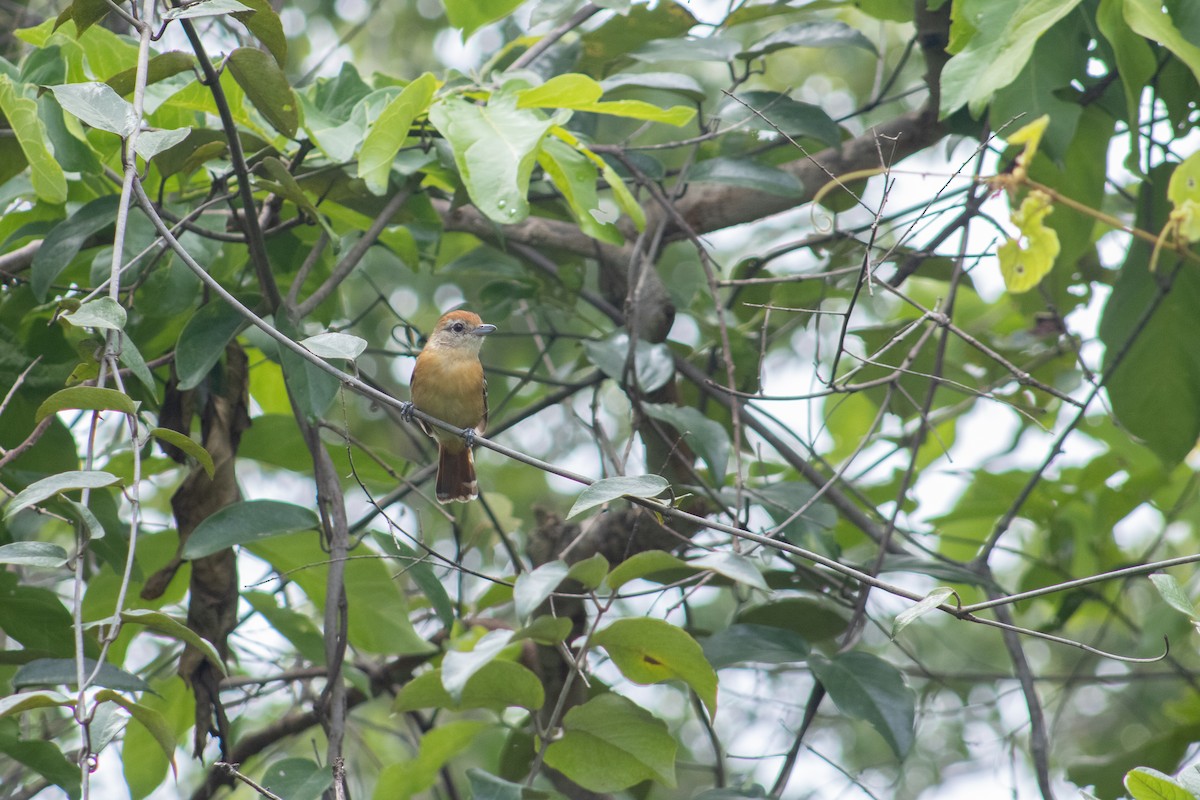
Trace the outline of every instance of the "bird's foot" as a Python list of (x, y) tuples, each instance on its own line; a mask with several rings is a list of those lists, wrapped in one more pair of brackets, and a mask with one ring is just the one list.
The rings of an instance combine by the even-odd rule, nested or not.
[(462, 435), (468, 449), (473, 448), (477, 437), (477, 433), (475, 429), (471, 428), (467, 428)]
[(413, 421), (413, 413), (415, 406), (411, 401), (406, 401), (401, 403), (399, 411), (402, 420), (411, 424)]

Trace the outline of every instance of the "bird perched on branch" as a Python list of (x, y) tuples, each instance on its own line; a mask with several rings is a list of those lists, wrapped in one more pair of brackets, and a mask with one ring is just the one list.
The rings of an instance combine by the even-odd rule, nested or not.
[(441, 317), (417, 359), (411, 378), (411, 394), (413, 405), (422, 412), (469, 432), (464, 437), (421, 422), (422, 428), (438, 442), (439, 456), (436, 489), (437, 500), (442, 503), (471, 501), (479, 495), (471, 448), (475, 433), (484, 433), (488, 415), (486, 379), (478, 355), (485, 336), (495, 331), (497, 326), (484, 323), (477, 314), (463, 310), (454, 310)]

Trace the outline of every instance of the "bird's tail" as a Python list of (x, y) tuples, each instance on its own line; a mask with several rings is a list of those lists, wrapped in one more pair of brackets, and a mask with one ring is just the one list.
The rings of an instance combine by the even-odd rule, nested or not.
[(443, 446), (439, 446), (439, 462), (436, 483), (436, 498), (440, 503), (459, 502), (468, 502), (478, 497), (478, 487), (471, 449), (467, 448), (454, 452)]

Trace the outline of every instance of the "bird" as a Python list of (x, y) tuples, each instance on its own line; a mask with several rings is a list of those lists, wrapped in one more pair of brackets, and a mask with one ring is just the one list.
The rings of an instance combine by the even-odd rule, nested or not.
[(484, 433), (488, 417), (487, 385), (479, 354), (485, 336), (498, 330), (495, 325), (484, 323), (476, 313), (461, 309), (450, 311), (440, 318), (417, 358), (410, 381), (412, 405), (426, 414), (468, 432), (463, 437), (419, 421), (425, 432), (437, 441), (439, 452), (436, 486), (436, 497), (439, 503), (468, 502), (479, 496), (471, 446), (475, 435)]

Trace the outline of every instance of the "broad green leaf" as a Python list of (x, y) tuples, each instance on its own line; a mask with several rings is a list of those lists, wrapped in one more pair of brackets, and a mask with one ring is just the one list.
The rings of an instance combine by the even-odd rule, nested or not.
[(487, 663), (469, 678), (459, 699), (455, 700), (444, 687), (441, 669), (435, 669), (421, 674), (407, 683), (397, 695), (392, 708), (393, 712), (399, 713), (428, 708), (440, 708), (456, 711), (479, 708), (486, 708), (499, 712), (509, 707), (520, 707), (532, 710), (540, 709), (545, 701), (544, 689), (538, 677), (527, 668), (515, 662), (498, 659)]
[(449, 695), (457, 700), (462, 698), (466, 685), (472, 677), (487, 664), (494, 660), (509, 643), (513, 636), (513, 632), (509, 630), (493, 630), (481, 637), (470, 651), (451, 650), (445, 654), (442, 664), (442, 684)]
[(0, 699), (0, 718), (22, 713), (28, 710), (43, 708), (67, 706), (74, 706), (75, 700), (58, 692), (47, 690), (37, 690), (29, 692), (16, 693)]
[(718, 157), (698, 162), (687, 174), (688, 180), (693, 182), (726, 184), (786, 197), (798, 197), (803, 194), (804, 186), (795, 176), (783, 170), (758, 163), (750, 159)]
[(599, 101), (604, 91), (600, 84), (589, 76), (577, 73), (569, 73), (553, 76), (541, 85), (516, 92), (517, 108), (577, 108)]
[(1124, 785), (1134, 800), (1196, 800), (1196, 795), (1168, 775), (1147, 767), (1140, 767), (1130, 771), (1125, 777)]
[(725, 551), (715, 551), (687, 562), (689, 566), (711, 571), (737, 582), (767, 592), (771, 591), (760, 571), (749, 558), (736, 553)]
[(842, 612), (825, 600), (806, 597), (785, 597), (742, 611), (736, 618), (737, 623), (771, 626), (795, 632), (809, 642), (820, 642), (830, 640), (839, 635), (846, 629), (847, 621)]
[(286, 68), (288, 51), (287, 39), (280, 18), (268, 0), (245, 0), (242, 4), (253, 10), (244, 12), (236, 11), (231, 15), (246, 27), (267, 49), (274, 57), (280, 68)]
[(606, 693), (568, 711), (563, 720), (564, 735), (546, 748), (545, 763), (564, 774), (576, 783), (594, 792), (617, 792), (647, 780), (659, 781), (672, 789), (676, 786), (674, 764), (677, 745), (664, 723), (626, 698), (612, 693)]
[(919, 602), (897, 615), (894, 620), (890, 636), (894, 639), (902, 630), (918, 618), (937, 608), (955, 593), (951, 587), (938, 587), (929, 593)]
[(573, 627), (571, 619), (564, 617), (556, 617), (546, 614), (537, 617), (524, 627), (516, 631), (512, 640), (529, 639), (540, 644), (553, 645), (565, 641), (570, 634)]
[(608, 586), (615, 591), (630, 581), (656, 573), (685, 569), (689, 569), (688, 564), (675, 556), (660, 550), (651, 550), (633, 555), (612, 569), (607, 578)]
[(1166, 48), (1188, 67), (1197, 81), (1200, 81), (1200, 48), (1195, 44), (1194, 35), (1185, 35), (1176, 24), (1162, 3), (1151, 0), (1124, 0), (1124, 18), (1132, 30), (1153, 42), (1159, 43)]
[[(45, 654), (65, 658), (74, 658), (76, 647), (71, 614), (56, 593), (48, 589), (19, 583), (17, 573), (5, 570), (0, 572), (0, 627), (10, 641), (19, 643), (30, 656)], [(99, 653), (94, 637), (85, 633), (84, 642), (85, 653), (90, 657)]]
[(243, 545), (292, 532), (319, 528), (320, 522), (313, 510), (297, 505), (273, 500), (250, 500), (227, 506), (206, 518), (193, 530), (180, 554), (185, 559), (194, 560), (236, 545)]
[(324, 359), (339, 358), (353, 361), (364, 352), (368, 345), (366, 340), (354, 335), (337, 332), (327, 332), (308, 337), (299, 343), (315, 355)]
[(869, 723), (881, 734), (898, 758), (904, 759), (914, 742), (915, 694), (904, 682), (901, 673), (889, 663), (871, 654), (859, 651), (851, 651), (839, 654), (830, 659), (817, 654), (810, 654), (809, 666), (842, 712)]
[(76, 800), (81, 797), (81, 783), (79, 766), (66, 758), (56, 743), (36, 738), (23, 739), (0, 732), (0, 752), (15, 762), (38, 774), (48, 782), (62, 789), (71, 800)]
[(150, 435), (177, 448), (193, 458), (200, 464), (210, 478), (214, 475), (215, 465), (211, 455), (205, 448), (188, 436), (171, 429), (158, 427), (151, 429)]
[(260, 782), (263, 787), (277, 796), (291, 800), (320, 800), (324, 793), (333, 784), (333, 773), (310, 759), (293, 757), (275, 761), (265, 771)]
[(709, 637), (701, 643), (706, 658), (715, 670), (739, 663), (789, 663), (805, 661), (810, 651), (807, 641), (801, 636), (785, 629), (768, 626), (749, 624), (735, 624), (722, 631)]
[(452, 146), (460, 176), (472, 201), (480, 211), (497, 223), (510, 224), (524, 220), (530, 211), (527, 196), (529, 181), (541, 142), (554, 123), (531, 110), (516, 108), (514, 97), (494, 94), (487, 106), (472, 104), (458, 97), (449, 97), (433, 104), (429, 111), (430, 120)]
[(435, 574), (430, 562), (432, 558), (423, 554), (419, 556), (416, 550), (386, 534), (376, 531), (372, 537), (384, 552), (398, 559), (398, 570), (412, 579), (425, 595), (444, 627), (449, 628), (453, 625), (456, 617), (454, 604), (441, 580)]
[(110, 297), (102, 297), (84, 303), (74, 310), (64, 314), (62, 318), (77, 327), (88, 327), (100, 329), (120, 330), (124, 328), (127, 318), (127, 312), (122, 306)]
[[(305, 211), (309, 217), (326, 227), (326, 232), (336, 236), (324, 223), (324, 217), (317, 209), (286, 165), (279, 158), (269, 156), (263, 159), (262, 164), (265, 171), (274, 182), (273, 191), (291, 201), (299, 208)], [(265, 185), (269, 183), (260, 179), (258, 185)]]
[(46, 399), (39, 407), (35, 415), (35, 422), (39, 422), (47, 417), (65, 410), (111, 410), (132, 415), (136, 414), (139, 404), (123, 393), (114, 389), (80, 385), (59, 390)]
[(153, 376), (139, 350), (127, 333), (122, 332), (121, 337), (119, 360), (122, 365), (130, 369), (138, 379), (149, 391), (157, 393), (158, 388)]
[(629, 54), (635, 59), (648, 63), (657, 63), (675, 61), (687, 63), (710, 61), (715, 62), (732, 62), (743, 50), (741, 43), (734, 39), (715, 34), (704, 38), (671, 38), (659, 39), (647, 42)]
[(123, 138), (127, 137), (137, 128), (138, 120), (134, 107), (106, 84), (97, 82), (71, 83), (47, 87), (65, 110), (92, 127), (113, 133)]
[(973, 115), (978, 116), (994, 93), (1007, 85), (1019, 75), (1030, 57), (1039, 38), (1077, 6), (1081, 0), (996, 0), (995, 2), (976, 4), (980, 18), (972, 21), (975, 32), (962, 48), (950, 47), (955, 54), (944, 67), (942, 74), (941, 116), (946, 117), (965, 104)]
[[(173, 748), (169, 755), (155, 732), (145, 725), (129, 725), (124, 732), (121, 759), (124, 779), (133, 800), (145, 798), (165, 780), (172, 765)], [(193, 692), (176, 676), (155, 682), (156, 693), (142, 696), (140, 705), (157, 712), (166, 722), (176, 740), (195, 723), (195, 702)]]
[[(75, 658), (43, 658), (33, 660), (21, 666), (11, 680), (13, 687), (64, 685), (71, 688), (78, 687), (77, 664)], [(89, 685), (129, 691), (151, 691), (150, 685), (140, 678), (109, 663), (103, 663), (96, 672), (97, 661), (89, 658), (84, 658), (84, 677), (88, 679), (95, 670), (97, 676)]]
[(625, 677), (644, 686), (670, 680), (682, 680), (692, 689), (705, 705), (711, 715), (715, 715), (717, 699), (717, 676), (698, 643), (685, 631), (664, 621), (648, 617), (620, 619), (592, 636), (592, 644), (604, 648)]
[(646, 223), (644, 210), (630, 191), (621, 177), (612, 166), (606, 163), (602, 169), (602, 175), (604, 180), (608, 185), (613, 194), (614, 199), (622, 211), (630, 217), (638, 231), (644, 231)]
[(114, 691), (106, 689), (97, 693), (96, 702), (105, 702), (110, 701), (122, 707), (151, 735), (174, 770), (175, 732), (161, 713), (154, 708), (134, 701)]
[(443, 0), (448, 20), (452, 26), (461, 30), (464, 41), (480, 28), (490, 23), (501, 19), (507, 16), (524, 3), (524, 0)]
[(997, 250), (998, 261), (1008, 292), (1021, 293), (1036, 287), (1051, 270), (1058, 255), (1060, 248), (1057, 232), (1045, 225), (1045, 219), (1054, 209), (1048, 195), (1040, 191), (1030, 191), (1018, 209), (1012, 212), (1011, 221), (1020, 230), (1021, 238), (1006, 240)]
[(553, 593), (567, 576), (569, 569), (565, 561), (557, 560), (542, 565), (532, 571), (524, 572), (517, 577), (513, 590), (513, 599), (518, 619), (525, 620)]
[(595, 164), (583, 154), (558, 139), (548, 138), (538, 155), (538, 162), (547, 176), (562, 195), (569, 211), (583, 233), (605, 243), (620, 245), (625, 239), (613, 222), (602, 220), (597, 187), (598, 170)]
[(32, 506), (63, 492), (87, 489), (94, 489), (118, 483), (119, 479), (110, 473), (92, 470), (93, 471), (69, 471), (50, 476), (33, 483), (13, 497), (5, 509), (4, 518), (8, 519), (24, 508)]
[[(33, 190), (41, 200), (55, 205), (64, 203), (67, 197), (67, 181), (63, 170), (47, 147), (47, 132), (38, 114), (36, 101), (23, 95), (8, 75), (0, 74), (0, 109), (12, 130), (21, 151), (30, 167)], [(43, 287), (39, 299), (43, 298), (45, 291)]]
[(54, 568), (63, 566), (68, 558), (67, 552), (61, 547), (52, 543), (35, 541), (25, 541), (0, 545), (0, 564), (11, 564), (37, 567)]
[(770, 34), (739, 53), (738, 57), (747, 60), (759, 58), (779, 50), (797, 47), (828, 48), (837, 47), (855, 47), (866, 50), (873, 54), (877, 52), (870, 40), (858, 30), (842, 22), (833, 21), (799, 22), (785, 27)]
[(160, 153), (182, 142), (189, 136), (192, 129), (188, 126), (169, 130), (144, 131), (139, 134), (135, 142), (135, 151), (142, 159), (149, 161)]
[(838, 125), (825, 110), (815, 105), (794, 100), (786, 94), (766, 91), (746, 91), (725, 99), (714, 114), (720, 119), (722, 129), (777, 132), (793, 138), (810, 137), (832, 147), (841, 141), (841, 132)]
[(567, 577), (577, 581), (588, 589), (597, 589), (609, 572), (609, 562), (602, 554), (597, 553), (584, 560), (577, 562), (570, 567)]
[(641, 407), (644, 413), (651, 418), (667, 423), (676, 429), (708, 467), (714, 484), (720, 486), (724, 484), (731, 447), (729, 435), (723, 426), (692, 407), (667, 404), (654, 404), (644, 403)]
[(546, 792), (517, 783), (513, 783), (485, 772), (477, 768), (469, 768), (466, 773), (470, 788), (470, 795), (473, 800), (548, 800), (550, 795)]
[(218, 670), (222, 675), (226, 674), (223, 662), (215, 647), (185, 624), (164, 613), (148, 609), (133, 609), (120, 612), (120, 618), (123, 623), (141, 625), (161, 634), (189, 644), (202, 652), (214, 668)]
[(247, 322), (237, 310), (218, 299), (214, 299), (195, 311), (180, 332), (175, 351), (175, 366), (178, 379), (178, 388), (182, 391), (194, 388), (202, 382), (224, 354), (226, 347)]
[(667, 109), (640, 100), (626, 99), (625, 100), (601, 101), (575, 106), (575, 110), (612, 116), (622, 117), (662, 123), (678, 127), (686, 126), (696, 115), (695, 109), (684, 106), (674, 106)]
[(623, 476), (598, 480), (583, 491), (576, 500), (568, 514), (568, 519), (596, 506), (627, 496), (646, 498), (653, 498), (669, 488), (670, 484), (665, 478), (657, 475), (643, 475), (639, 476)]
[(1184, 614), (1190, 619), (1196, 620), (1197, 616), (1196, 608), (1184, 589), (1174, 577), (1166, 573), (1154, 573), (1148, 576), (1161, 597), (1168, 605)]
[(237, 0), (198, 0), (183, 6), (169, 9), (161, 14), (164, 20), (171, 20), (189, 18), (195, 18), (251, 11), (252, 9)]
[[(89, 239), (115, 223), (120, 198), (115, 193), (92, 200), (50, 231), (38, 252), (34, 256), (31, 266), (31, 287), (38, 300), (44, 299), (50, 287), (65, 268), (69, 265)], [(0, 90), (4, 82), (0, 77)]]
[[(147, 84), (151, 85), (183, 72), (192, 70), (196, 63), (195, 58), (192, 54), (179, 51), (172, 51), (151, 57), (147, 66)], [(105, 83), (121, 96), (129, 95), (135, 90), (136, 67), (132, 67), (107, 79)]]
[(607, 93), (629, 88), (641, 88), (671, 92), (683, 95), (694, 101), (702, 101), (707, 97), (704, 88), (690, 75), (677, 72), (650, 72), (638, 73), (622, 72), (605, 78), (600, 84), (603, 92)]
[(386, 106), (367, 133), (359, 153), (358, 176), (366, 182), (368, 190), (377, 195), (383, 194), (387, 191), (389, 173), (396, 156), (408, 136), (414, 120), (428, 110), (438, 83), (434, 76), (427, 72), (406, 86), (403, 91)]
[[(652, 392), (666, 384), (674, 374), (674, 362), (669, 348), (662, 344), (654, 344), (638, 339), (635, 349), (632, 371), (638, 387), (644, 392)], [(583, 347), (589, 360), (611, 378), (626, 385), (626, 365), (629, 358), (629, 338), (627, 333), (619, 332), (602, 340), (584, 340)]]
[(274, 129), (288, 138), (295, 137), (299, 124), (299, 110), (298, 101), (287, 78), (272, 55), (253, 47), (242, 47), (234, 50), (227, 58), (226, 64), (237, 82), (245, 92), (248, 99)]
[(281, 607), (273, 594), (255, 591), (244, 591), (242, 596), (266, 621), (272, 628), (292, 644), (301, 657), (313, 662), (320, 662), (325, 656), (323, 639), (316, 625), (310, 617), (289, 607)]
[[(329, 410), (341, 387), (339, 380), (290, 349), (279, 345), (276, 351), (291, 398), (309, 420), (318, 420)], [(298, 339), (298, 332), (294, 325), (284, 317), (280, 316), (276, 320), (279, 331), (293, 340)]]
[(433, 786), (440, 772), (450, 759), (467, 749), (479, 734), (489, 728), (491, 724), (480, 721), (460, 721), (441, 722), (421, 737), (419, 752), (415, 758), (391, 764), (380, 772), (372, 800), (402, 800), (425, 791)]

